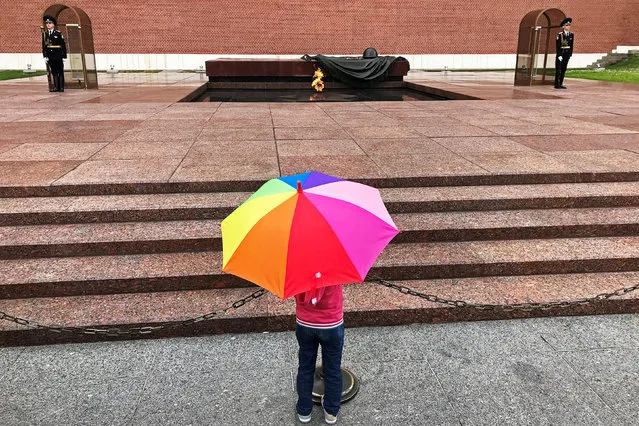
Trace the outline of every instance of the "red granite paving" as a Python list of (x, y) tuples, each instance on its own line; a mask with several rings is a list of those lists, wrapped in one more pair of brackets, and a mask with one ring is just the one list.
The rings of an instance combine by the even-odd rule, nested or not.
[(434, 153), (404, 154), (376, 155), (372, 158), (378, 166), (382, 176), (397, 177), (436, 176), (450, 176), (459, 175), (486, 174), (487, 170), (460, 156), (449, 151), (444, 153)]
[(10, 122), (19, 120), (26, 117), (33, 117), (37, 115), (41, 115), (47, 113), (49, 109), (24, 109), (12, 108), (8, 108), (0, 112), (0, 122)]
[(283, 128), (275, 127), (275, 137), (279, 140), (302, 140), (309, 139), (313, 140), (318, 139), (345, 139), (350, 136), (343, 129), (337, 128), (311, 127), (302, 127), (298, 128), (294, 127), (281, 127)]
[(412, 138), (408, 139), (394, 138), (387, 139), (383, 138), (365, 139), (357, 139), (356, 143), (368, 156), (391, 155), (400, 152), (407, 154), (436, 153), (450, 153), (450, 151), (434, 139), (424, 137), (419, 138)]
[(232, 118), (223, 118), (216, 115), (207, 125), (208, 128), (228, 129), (235, 129), (239, 128), (243, 129), (262, 128), (270, 127), (272, 124), (272, 120), (270, 116), (259, 118), (238, 118), (235, 116)]
[(467, 152), (507, 152), (530, 151), (531, 148), (505, 137), (487, 137), (451, 137), (433, 138), (434, 141), (455, 153), (460, 154)]
[[(563, 135), (559, 136), (512, 136), (508, 138), (532, 149), (540, 151), (581, 151), (610, 149), (611, 144), (619, 143), (619, 141), (624, 142), (628, 139), (626, 135), (608, 135), (604, 136), (600, 135)], [(630, 136), (636, 141), (630, 141), (630, 145), (636, 145), (639, 150), (639, 134)]]
[(604, 171), (639, 171), (639, 153), (619, 149), (617, 150), (577, 151), (557, 152), (549, 153), (552, 157), (565, 163), (570, 164), (579, 169), (585, 171), (599, 172)]
[(415, 127), (415, 130), (424, 135), (430, 137), (445, 137), (468, 136), (495, 136), (499, 134), (496, 132), (492, 132), (487, 128), (482, 128), (477, 126), (458, 124), (437, 124), (437, 120), (433, 120), (433, 122), (425, 122), (421, 125)]
[[(112, 75), (100, 74), (100, 89), (96, 91), (70, 91), (58, 94), (43, 92), (45, 80), (39, 77), (25, 81), (13, 80), (0, 83), (0, 96), (4, 101), (0, 109), (0, 160), (43, 162), (47, 161), (74, 160), (91, 163), (63, 171), (53, 180), (50, 166), (36, 167), (23, 178), (7, 173), (0, 174), (0, 186), (26, 184), (48, 185), (56, 181), (77, 184), (98, 182), (102, 175), (105, 182), (154, 182), (247, 179), (252, 172), (257, 180), (314, 168), (350, 177), (371, 177), (494, 174), (518, 172), (539, 173), (633, 170), (634, 155), (622, 156), (628, 151), (635, 155), (639, 150), (638, 108), (639, 90), (635, 85), (607, 84), (591, 81), (569, 80), (569, 90), (559, 92), (547, 86), (513, 88), (510, 72), (468, 73), (410, 72), (408, 79), (411, 83), (488, 99), (439, 102), (365, 102), (352, 104), (182, 103), (176, 102), (206, 81), (200, 74), (164, 72), (144, 75), (124, 74)], [(279, 148), (273, 153), (261, 151), (258, 145), (238, 149), (268, 159), (243, 166), (209, 158), (219, 142), (221, 158), (227, 156), (230, 149), (226, 141), (277, 140)], [(185, 159), (184, 164), (164, 163), (153, 165), (128, 160), (155, 158)], [(623, 150), (598, 159), (578, 152), (604, 149)], [(187, 146), (197, 140), (209, 142), (205, 150), (203, 145), (190, 153)], [(95, 156), (89, 156), (94, 144), (107, 144)], [(60, 143), (49, 155), (41, 144)], [(345, 155), (345, 165), (334, 161), (332, 155)], [(447, 154), (443, 157), (417, 157), (413, 154)], [(312, 142), (301, 144), (290, 142), (301, 138)], [(205, 162), (216, 167), (214, 171), (202, 166)], [(547, 156), (544, 152), (555, 151), (562, 154)], [(124, 164), (102, 161), (127, 160)], [(154, 154), (152, 142), (159, 143)]]
[(326, 140), (277, 140), (277, 151), (279, 156), (328, 156), (365, 155), (364, 151), (360, 148), (356, 142), (350, 139), (345, 140), (335, 139), (330, 139)]
[(375, 161), (374, 159), (365, 155), (343, 155), (341, 156), (280, 156), (279, 160), (279, 164), (281, 175), (303, 173), (310, 170), (314, 170), (348, 179), (363, 178), (378, 178), (388, 176)]
[(421, 137), (420, 133), (412, 129), (405, 127), (374, 127), (369, 126), (365, 127), (346, 127), (345, 130), (356, 140), (382, 139), (397, 138), (419, 138)]
[(67, 144), (63, 143), (24, 143), (5, 153), (0, 155), (0, 161), (52, 161), (75, 160), (87, 160), (107, 145), (106, 143), (71, 143)]
[(55, 126), (55, 122), (43, 122), (39, 123), (33, 122), (4, 122), (0, 124), (0, 141), (6, 143), (22, 143), (39, 141), (52, 132)]
[(532, 151), (525, 152), (510, 152), (466, 153), (462, 154), (465, 159), (483, 169), (492, 173), (505, 173), (509, 174), (516, 173), (566, 173), (582, 171), (579, 167), (567, 162), (563, 162), (545, 153)]
[(13, 143), (0, 142), (0, 153), (10, 150), (20, 145), (21, 144)]
[(117, 138), (111, 139), (113, 140), (125, 142), (151, 142), (155, 141), (162, 142), (190, 142), (194, 141), (201, 131), (201, 127), (181, 128), (176, 128), (169, 125), (168, 127), (149, 126), (144, 128), (138, 127), (121, 134)]
[(277, 158), (274, 154), (272, 157), (250, 158), (235, 159), (231, 158), (215, 157), (209, 157), (187, 158), (182, 161), (179, 166), (171, 176), (169, 182), (194, 182), (204, 180), (222, 181), (231, 180), (259, 180), (264, 181), (281, 176)]
[(72, 171), (82, 163), (78, 161), (7, 161), (1, 163), (0, 172), (0, 180), (3, 186), (37, 186), (41, 185), (45, 186), (50, 184)]
[(204, 164), (217, 162), (221, 158), (236, 160), (248, 158), (252, 158), (277, 157), (277, 147), (275, 141), (271, 140), (252, 140), (230, 141), (226, 140), (222, 141), (209, 140), (204, 136), (200, 136), (197, 141), (193, 144), (185, 158), (196, 163)]
[(111, 183), (165, 182), (171, 177), (180, 163), (180, 158), (151, 158), (153, 159), (99, 160), (91, 160), (83, 163), (56, 181), (56, 183), (61, 185)]
[(255, 140), (273, 140), (274, 136), (273, 127), (256, 127), (244, 128), (222, 127), (215, 127), (207, 126), (200, 131), (198, 137), (202, 139), (220, 141), (232, 141)]
[(190, 141), (181, 141), (161, 142), (157, 141), (147, 142), (140, 142), (114, 141), (92, 156), (92, 160), (114, 160), (137, 159), (162, 158), (176, 158), (183, 159), (192, 146), (194, 142)]

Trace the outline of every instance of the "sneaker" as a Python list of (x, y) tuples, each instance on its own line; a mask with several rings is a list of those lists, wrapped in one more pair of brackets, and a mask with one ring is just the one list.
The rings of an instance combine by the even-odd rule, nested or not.
[(335, 424), (337, 421), (337, 416), (332, 415), (325, 411), (324, 410), (325, 422), (328, 424)]
[[(333, 415), (329, 413), (324, 409), (324, 413), (325, 421), (327, 424), (335, 424), (337, 421), (337, 416)], [(322, 409), (323, 407), (323, 396), (321, 401), (322, 405)]]
[(311, 420), (311, 414), (307, 415), (302, 415), (298, 413), (297, 415), (300, 422), (303, 423), (309, 423)]

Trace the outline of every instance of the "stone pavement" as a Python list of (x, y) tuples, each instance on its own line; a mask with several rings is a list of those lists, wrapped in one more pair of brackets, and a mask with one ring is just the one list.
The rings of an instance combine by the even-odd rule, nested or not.
[(298, 104), (238, 103), (176, 103), (205, 82), (199, 73), (99, 74), (99, 91), (68, 90), (62, 94), (46, 92), (44, 76), (0, 83), (0, 186), (59, 186), (63, 185), (259, 180), (316, 169), (345, 178), (377, 178), (532, 173), (639, 172), (639, 87), (631, 85), (579, 80), (566, 81), (570, 90), (557, 91), (548, 86), (513, 88), (512, 73), (409, 73), (410, 82), (487, 99), (447, 102), (383, 102)]
[[(413, 325), (392, 327), (347, 328), (343, 365), (360, 378), (360, 392), (342, 407), (338, 425), (556, 425), (636, 425), (639, 407), (636, 396), (639, 392), (639, 315), (609, 315), (605, 316), (543, 318), (520, 320)], [(25, 347), (0, 348), (0, 381), (3, 387), (0, 402), (0, 424), (11, 426), (34, 425), (172, 425), (296, 425), (294, 379), (296, 372), (296, 344), (293, 332), (284, 332), (136, 341)], [(324, 424), (321, 409), (314, 407), (312, 425)]]

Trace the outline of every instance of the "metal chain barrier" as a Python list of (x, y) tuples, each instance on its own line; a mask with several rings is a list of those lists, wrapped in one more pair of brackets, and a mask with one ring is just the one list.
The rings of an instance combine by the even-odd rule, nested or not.
[(449, 306), (471, 308), (481, 310), (495, 310), (512, 311), (516, 310), (527, 311), (531, 311), (537, 309), (546, 310), (558, 308), (566, 308), (578, 305), (583, 305), (608, 299), (617, 296), (621, 296), (639, 289), (639, 284), (629, 287), (623, 288), (607, 293), (602, 293), (590, 298), (582, 298), (570, 301), (557, 301), (530, 303), (502, 304), (490, 304), (472, 303), (461, 300), (455, 300), (442, 298), (435, 295), (422, 293), (405, 286), (388, 281), (378, 277), (373, 277), (372, 281), (383, 286), (399, 291), (401, 293), (418, 297), (434, 303), (444, 304)]
[[(622, 288), (611, 292), (601, 293), (595, 296), (568, 301), (532, 302), (509, 304), (491, 304), (473, 303), (461, 300), (447, 299), (431, 294), (422, 293), (405, 286), (377, 277), (372, 277), (372, 282), (394, 290), (432, 302), (455, 307), (461, 307), (481, 310), (530, 311), (537, 309), (546, 310), (558, 308), (567, 308), (572, 306), (583, 305), (612, 298), (621, 296), (639, 289), (639, 284), (629, 287)], [(264, 295), (267, 290), (259, 289), (247, 296), (238, 300), (226, 308), (218, 310), (193, 318), (173, 323), (152, 326), (121, 328), (66, 327), (60, 326), (50, 326), (44, 325), (0, 311), (0, 320), (4, 320), (25, 326), (57, 333), (66, 333), (113, 336), (130, 335), (141, 335), (164, 329), (171, 329), (185, 326), (209, 320), (232, 309), (238, 309), (247, 303)]]
[(258, 298), (264, 295), (266, 290), (260, 289), (247, 296), (236, 301), (228, 307), (218, 310), (193, 318), (177, 322), (152, 326), (121, 328), (107, 328), (75, 327), (49, 326), (40, 324), (36, 322), (10, 315), (0, 311), (0, 320), (4, 320), (25, 326), (44, 330), (56, 333), (66, 333), (113, 336), (130, 335), (140, 335), (147, 334), (164, 329), (171, 329), (189, 325), (211, 319), (232, 309), (238, 309), (250, 301)]

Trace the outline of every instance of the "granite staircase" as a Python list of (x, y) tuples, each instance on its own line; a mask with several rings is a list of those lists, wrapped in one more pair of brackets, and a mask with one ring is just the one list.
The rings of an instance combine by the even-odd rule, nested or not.
[(604, 69), (611, 65), (613, 65), (627, 59), (634, 54), (634, 55), (639, 54), (639, 51), (632, 50), (627, 53), (617, 53), (611, 52), (607, 54), (593, 63), (587, 66), (588, 69)]
[[(0, 312), (48, 325), (106, 328), (170, 324), (226, 307), (257, 290), (251, 283), (221, 272), (220, 221), (255, 190), (262, 182), (193, 183), (189, 184), (105, 185), (0, 188)], [(639, 284), (639, 173), (584, 174), (476, 176), (361, 180), (379, 188), (387, 206), (402, 233), (386, 248), (372, 269), (368, 278), (379, 277), (445, 298), (494, 304), (572, 300)], [(543, 310), (480, 310), (436, 304), (370, 282), (345, 286), (346, 319), (348, 326), (606, 313), (639, 311), (639, 291), (589, 304)], [(0, 320), (0, 345), (20, 345), (233, 332), (277, 331), (293, 328), (294, 303), (268, 294), (207, 321), (136, 336), (115, 336), (49, 332)]]

